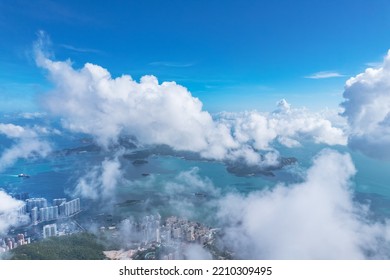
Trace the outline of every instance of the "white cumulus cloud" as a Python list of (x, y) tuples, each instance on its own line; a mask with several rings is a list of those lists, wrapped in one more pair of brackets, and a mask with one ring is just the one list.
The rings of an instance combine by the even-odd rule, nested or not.
[(390, 228), (387, 223), (369, 222), (367, 207), (356, 203), (353, 199), (353, 192), (350, 185), (350, 179), (356, 172), (350, 156), (330, 150), (324, 150), (315, 159), (313, 165), (308, 171), (304, 182), (291, 185), (278, 185), (273, 189), (250, 193), (249, 195), (230, 194), (221, 200), (218, 216), (226, 225), (226, 235), (225, 240), (237, 253), (239, 258), (270, 259), (351, 259), (378, 258), (388, 258), (389, 254)]
[(272, 150), (270, 144), (276, 140), (287, 146), (299, 145), (300, 138), (307, 138), (319, 143), (334, 144), (345, 144), (345, 137), (341, 129), (333, 126), (331, 122), (319, 116), (305, 111), (293, 110), (285, 100), (280, 103), (278, 111), (271, 114), (263, 114), (256, 112), (226, 115), (220, 115), (216, 119), (203, 109), (203, 103), (197, 98), (193, 97), (187, 89), (173, 82), (159, 82), (155, 76), (143, 76), (138, 83), (128, 75), (113, 78), (106, 68), (88, 62), (80, 69), (75, 69), (70, 61), (54, 61), (45, 55), (42, 35), (36, 44), (35, 50), (37, 64), (47, 70), (54, 87), (46, 96), (46, 106), (52, 114), (62, 117), (63, 125), (72, 131), (91, 134), (101, 146), (108, 147), (116, 142), (120, 135), (131, 135), (136, 137), (141, 144), (166, 144), (177, 150), (185, 150), (199, 153), (204, 158), (224, 161), (242, 159), (248, 164), (266, 164), (259, 152)]
[(11, 226), (17, 226), (22, 220), (20, 219), (25, 219), (28, 217), (19, 217), (17, 211), (23, 204), (23, 202), (15, 199), (10, 196), (6, 193), (4, 191), (0, 190), (0, 202), (1, 200), (0, 207), (0, 234), (5, 234)]
[(222, 113), (219, 120), (227, 126), (232, 132), (235, 140), (241, 144), (246, 143), (252, 143), (255, 148), (261, 150), (267, 150), (271, 149), (272, 144), (275, 140), (286, 147), (299, 146), (302, 140), (309, 140), (316, 143), (322, 143), (330, 145), (346, 145), (347, 139), (345, 134), (343, 125), (334, 126), (328, 118), (331, 117), (321, 113), (314, 113), (302, 108), (294, 108), (283, 99), (278, 103), (278, 107), (273, 113), (261, 113), (256, 111), (239, 113)]
[(8, 138), (12, 139), (13, 142), (11, 146), (6, 148), (1, 152), (0, 157), (0, 171), (1, 171), (13, 165), (18, 159), (25, 158), (44, 157), (48, 155), (51, 151), (51, 145), (46, 141), (40, 139), (38, 132), (42, 132), (42, 127), (28, 128), (12, 124), (8, 124), (0, 123), (0, 135), (4, 135)]
[(104, 201), (102, 202), (112, 201), (115, 197), (115, 190), (118, 184), (123, 177), (123, 172), (121, 169), (121, 165), (117, 157), (113, 159), (106, 158), (100, 165), (92, 167), (83, 177), (81, 177), (78, 181), (74, 191), (74, 195), (89, 199), (96, 201)]
[(361, 151), (370, 156), (383, 159), (390, 159), (390, 51), (389, 51), (381, 66), (376, 68), (367, 68), (363, 73), (351, 78), (346, 82), (344, 94), (345, 101), (340, 105), (345, 109), (343, 114), (347, 119), (350, 126), (349, 145), (353, 148)]

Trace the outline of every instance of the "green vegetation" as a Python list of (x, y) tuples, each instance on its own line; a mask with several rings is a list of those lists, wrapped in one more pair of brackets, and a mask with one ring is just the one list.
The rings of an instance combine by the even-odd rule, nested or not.
[(12, 251), (12, 258), (10, 259), (19, 260), (23, 259), (26, 260), (90, 260), (105, 259), (105, 255), (103, 253), (104, 248), (102, 244), (98, 243), (96, 236), (88, 233), (81, 233), (67, 236), (53, 237), (41, 241), (18, 247)]

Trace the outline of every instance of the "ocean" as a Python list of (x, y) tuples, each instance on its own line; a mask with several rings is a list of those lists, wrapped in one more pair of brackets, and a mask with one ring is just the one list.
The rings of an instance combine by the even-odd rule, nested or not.
[[(302, 181), (306, 171), (311, 165), (313, 157), (324, 148), (330, 148), (323, 145), (311, 144), (304, 144), (300, 147), (290, 148), (277, 147), (282, 156), (297, 158), (297, 163), (274, 172), (275, 176), (237, 176), (228, 172), (224, 164), (216, 161), (191, 160), (176, 156), (162, 155), (150, 155), (145, 158), (145, 162), (136, 165), (133, 159), (120, 157), (121, 167), (123, 178), (119, 180), (109, 199), (95, 201), (82, 198), (82, 206), (88, 213), (109, 212), (121, 218), (159, 213), (163, 216), (175, 215), (187, 217), (211, 224), (216, 222), (215, 217), (209, 213), (214, 213), (217, 201), (219, 197), (231, 192), (245, 194), (273, 187), (277, 184), (282, 183), (287, 185)], [(55, 152), (46, 158), (24, 159), (19, 160), (16, 164), (0, 173), (0, 187), (13, 194), (28, 192), (30, 197), (45, 197), (50, 201), (55, 198), (65, 197), (70, 198), (74, 195), (74, 190), (78, 180), (95, 166), (99, 166), (104, 159), (114, 159), (113, 152), (91, 148), (89, 140), (77, 135), (68, 135), (64, 137), (57, 136), (50, 139), (54, 144)], [(360, 203), (369, 204), (374, 218), (390, 218), (390, 188), (388, 184), (390, 180), (390, 163), (368, 158), (361, 154), (340, 146), (332, 148), (350, 154), (357, 170), (356, 174), (352, 180), (352, 185), (355, 199)], [(22, 173), (28, 174), (31, 178), (21, 178), (16, 175)]]

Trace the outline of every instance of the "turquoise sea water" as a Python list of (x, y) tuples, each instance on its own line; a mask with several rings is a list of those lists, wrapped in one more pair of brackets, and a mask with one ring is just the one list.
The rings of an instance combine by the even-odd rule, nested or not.
[(342, 146), (330, 147), (322, 145), (307, 144), (301, 147), (292, 149), (280, 148), (278, 149), (285, 155), (297, 157), (300, 165), (303, 169), (307, 169), (311, 165), (313, 157), (323, 149), (333, 149), (343, 153), (348, 153), (351, 157), (357, 172), (352, 179), (353, 188), (356, 200), (362, 203), (369, 204), (374, 216), (383, 217), (390, 217), (390, 162), (376, 159), (370, 158), (358, 152)]
[[(103, 202), (112, 204), (111, 211), (122, 217), (149, 214), (158, 212), (163, 215), (182, 215), (205, 221), (213, 222), (213, 211), (215, 207), (216, 196), (222, 196), (230, 191), (245, 194), (266, 188), (271, 188), (278, 183), (290, 184), (302, 180), (305, 172), (311, 165), (313, 157), (326, 146), (310, 144), (293, 149), (277, 147), (283, 156), (292, 156), (297, 158), (298, 164), (290, 166), (275, 172), (275, 177), (260, 176), (246, 177), (240, 177), (226, 171), (224, 164), (219, 162), (191, 160), (170, 156), (149, 156), (146, 164), (134, 165), (131, 160), (121, 158), (121, 162), (124, 178), (118, 184), (110, 202)], [(0, 174), (0, 187), (11, 193), (29, 192), (30, 197), (45, 197), (50, 200), (54, 198), (71, 196), (78, 179), (105, 159), (114, 157), (109, 152), (95, 151), (75, 153), (67, 155), (53, 155), (44, 159), (26, 160), (20, 160), (12, 167)], [(375, 217), (390, 217), (390, 163), (367, 158), (359, 153), (351, 151), (344, 147), (332, 147), (342, 152), (350, 153), (357, 170), (356, 175), (353, 179), (356, 200), (362, 203), (369, 203)], [(177, 176), (182, 172), (189, 172), (195, 168), (192, 175), (212, 186), (210, 190), (200, 191), (189, 182), (180, 181)], [(84, 208), (108, 210), (96, 202), (83, 200)], [(79, 141), (75, 140), (70, 143), (56, 145), (60, 149), (65, 146), (70, 147), (79, 145)], [(28, 179), (16, 177), (20, 173), (25, 173), (32, 176)], [(182, 185), (178, 190), (177, 184)]]

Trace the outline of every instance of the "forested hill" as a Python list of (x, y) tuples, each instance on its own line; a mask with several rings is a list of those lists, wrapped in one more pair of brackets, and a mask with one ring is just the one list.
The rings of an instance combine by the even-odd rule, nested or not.
[(42, 241), (20, 246), (12, 250), (11, 259), (18, 260), (24, 259), (25, 260), (92, 260), (105, 259), (105, 255), (103, 253), (104, 248), (102, 244), (98, 243), (96, 236), (86, 233), (80, 233), (67, 236), (52, 237)]

